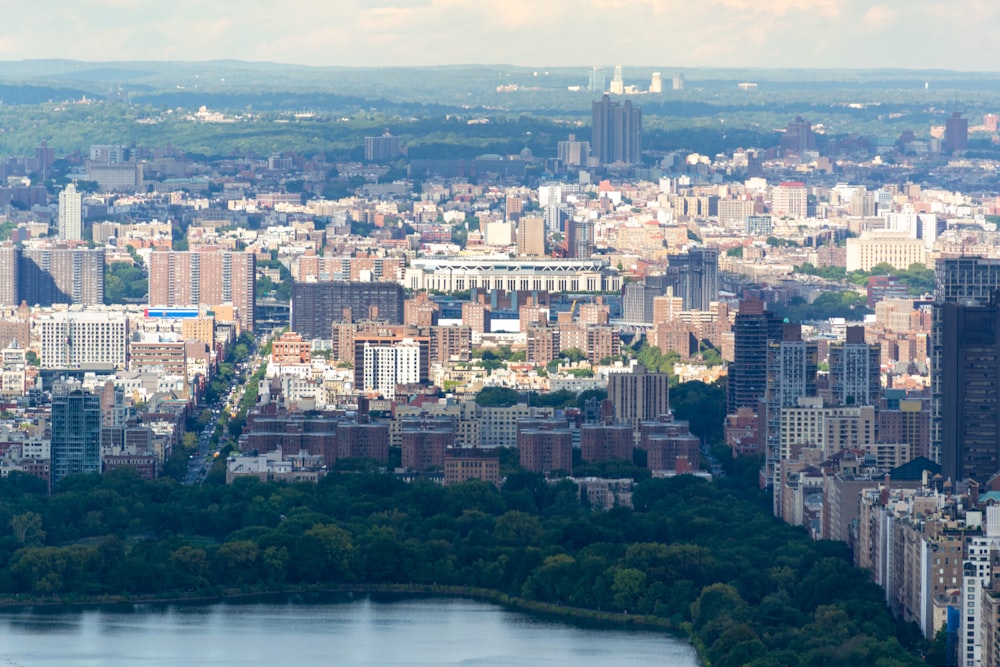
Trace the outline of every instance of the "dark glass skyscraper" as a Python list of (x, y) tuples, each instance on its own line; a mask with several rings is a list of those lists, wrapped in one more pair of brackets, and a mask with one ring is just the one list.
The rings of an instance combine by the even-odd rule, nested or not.
[(84, 391), (76, 382), (57, 387), (53, 395), (51, 417), (51, 480), (54, 485), (65, 476), (78, 473), (99, 473), (101, 469), (100, 434), (102, 415), (99, 395)]
[(757, 412), (758, 402), (764, 399), (767, 386), (768, 343), (782, 340), (782, 322), (773, 314), (765, 310), (763, 301), (758, 300), (746, 300), (740, 302), (733, 329), (734, 337), (734, 362), (729, 366), (728, 381), (728, 414), (735, 414), (739, 408), (749, 408)]
[(942, 344), (941, 397), (941, 453), (942, 475), (955, 481), (972, 478), (983, 485), (1000, 471), (1000, 308), (995, 297), (990, 304), (972, 304), (945, 303), (941, 307)]
[(931, 458), (943, 465), (943, 428), (942, 411), (944, 399), (943, 378), (945, 348), (944, 333), (944, 306), (950, 303), (968, 305), (975, 304), (988, 305), (1000, 286), (1000, 260), (973, 256), (942, 258), (935, 263), (935, 279), (936, 283), (931, 340), (931, 437), (930, 451)]

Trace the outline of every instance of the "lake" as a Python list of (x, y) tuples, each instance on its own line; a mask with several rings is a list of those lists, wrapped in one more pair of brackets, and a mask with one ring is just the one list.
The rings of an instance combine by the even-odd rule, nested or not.
[(457, 598), (358, 595), (323, 598), (322, 603), (297, 599), (197, 604), (119, 606), (95, 608), (36, 608), (0, 611), (0, 667), (47, 667), (70, 664), (75, 667), (220, 666), (422, 666), (426, 665), (583, 667), (698, 666), (697, 656), (689, 643), (660, 632), (574, 624), (512, 611), (493, 604)]

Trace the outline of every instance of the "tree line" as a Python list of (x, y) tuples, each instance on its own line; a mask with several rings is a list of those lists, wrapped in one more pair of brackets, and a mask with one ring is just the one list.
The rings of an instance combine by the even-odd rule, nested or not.
[(805, 534), (772, 518), (762, 495), (733, 480), (713, 483), (689, 476), (638, 481), (633, 494), (634, 507), (599, 511), (584, 506), (572, 481), (552, 483), (524, 471), (511, 472), (502, 490), (474, 481), (446, 488), (424, 481), (409, 484), (387, 475), (333, 472), (318, 483), (264, 483), (254, 478), (190, 487), (165, 478), (146, 483), (120, 468), (102, 476), (70, 476), (48, 496), (43, 482), (15, 473), (0, 482), (0, 595), (83, 600), (99, 596), (214, 596), (229, 591), (283, 590), (293, 586), (436, 585), (488, 590), (526, 600), (647, 617), (688, 632), (712, 667), (864, 664), (915, 665), (919, 634), (913, 626), (901, 627), (889, 616), (880, 590), (850, 564), (843, 544), (810, 541)]

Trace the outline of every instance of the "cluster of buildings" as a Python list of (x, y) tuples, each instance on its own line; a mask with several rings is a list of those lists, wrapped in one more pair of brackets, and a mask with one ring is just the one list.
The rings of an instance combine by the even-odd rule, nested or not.
[[(642, 113), (618, 72), (606, 94), (593, 101), (590, 141), (572, 134), (558, 144), (556, 156), (485, 155), (473, 160), (412, 160), (390, 132), (364, 140), (365, 162), (328, 162), (325, 156), (289, 152), (197, 163), (174, 151), (103, 145), (70, 160), (74, 179), (98, 184), (98, 193), (68, 185), (55, 197), (24, 178), (54, 167), (50, 148), (0, 164), (0, 199), (10, 240), (0, 247), (0, 393), (10, 414), (0, 469), (48, 467), (53, 482), (68, 471), (162, 462), (201, 403), (224, 355), (241, 333), (289, 329), (275, 338), (265, 377), (229, 467), (229, 478), (315, 479), (348, 459), (368, 459), (386, 467), (398, 446), (400, 473), (453, 483), (474, 477), (499, 484), (498, 447), (517, 448), (521, 467), (558, 478), (583, 465), (638, 456), (658, 475), (699, 470), (699, 443), (669, 409), (670, 367), (685, 379), (728, 378), (726, 440), (736, 455), (763, 454), (762, 485), (773, 489), (775, 514), (830, 539), (854, 539), (863, 489), (927, 470), (953, 485), (988, 483), (999, 470), (997, 404), (1000, 267), (999, 198), (987, 195), (998, 165), (963, 157), (971, 130), (961, 116), (952, 116), (926, 140), (912, 135), (830, 140), (803, 117), (788, 122), (777, 147), (707, 156), (686, 150), (653, 154), (642, 147)], [(121, 395), (122, 408), (101, 416), (99, 450), (57, 445), (55, 407), (75, 395)], [(856, 318), (787, 322), (775, 312), (816, 301), (827, 292), (852, 292), (866, 304)], [(148, 274), (147, 295), (130, 303), (104, 305), (119, 290), (123, 266)], [(588, 480), (580, 488), (593, 504), (627, 502), (628, 486), (613, 480)], [(569, 409), (532, 406), (526, 396), (560, 392), (594, 398)], [(475, 395), (488, 388), (509, 388), (522, 396), (510, 406), (477, 405)], [(384, 179), (402, 159), (420, 182)], [(931, 269), (937, 283), (914, 290), (913, 276)], [(348, 196), (327, 199), (321, 194), (350, 185)], [(87, 414), (87, 399), (71, 403), (75, 414)], [(86, 457), (69, 466), (58, 451)], [(640, 351), (657, 369), (636, 363)]]

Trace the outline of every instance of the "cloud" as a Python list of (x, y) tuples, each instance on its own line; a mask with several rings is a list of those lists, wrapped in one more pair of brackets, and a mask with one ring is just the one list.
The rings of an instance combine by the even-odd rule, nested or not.
[(861, 26), (867, 30), (876, 31), (882, 30), (895, 20), (897, 15), (896, 11), (884, 4), (880, 4), (872, 7), (865, 13), (861, 21)]
[[(144, 0), (37, 0), (33, 3), (8, 3), (0, 30), (0, 59), (73, 58), (84, 60), (206, 59), (227, 58), (325, 65), (430, 65), (464, 63), (504, 63), (545, 66), (615, 63), (656, 66), (809, 67), (993, 67), (1000, 53), (990, 29), (1000, 18), (1000, 5), (993, 0), (875, 0), (876, 4), (860, 0), (534, 0), (299, 0), (285, 4), (266, 0), (174, 0), (151, 9)], [(916, 52), (907, 46), (938, 39), (944, 20), (963, 39), (950, 41), (946, 48)]]

